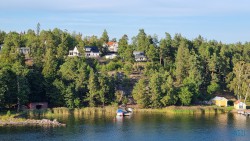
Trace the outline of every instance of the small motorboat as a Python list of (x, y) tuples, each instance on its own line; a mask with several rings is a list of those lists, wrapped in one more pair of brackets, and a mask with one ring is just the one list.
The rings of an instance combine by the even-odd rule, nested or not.
[(125, 109), (119, 108), (117, 111), (117, 116), (128, 116), (132, 115), (133, 111), (132, 108), (123, 108)]

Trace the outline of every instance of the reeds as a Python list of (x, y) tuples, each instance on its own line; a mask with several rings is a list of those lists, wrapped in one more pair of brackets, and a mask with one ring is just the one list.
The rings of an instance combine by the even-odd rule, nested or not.
[(224, 107), (205, 106), (174, 106), (170, 106), (165, 108), (159, 109), (135, 109), (134, 112), (143, 113), (159, 113), (176, 114), (214, 114), (230, 112), (233, 108), (231, 107), (222, 108)]
[(114, 107), (109, 106), (107, 107), (103, 107), (105, 108), (99, 107), (91, 107), (81, 108), (69, 109), (64, 107), (56, 108), (41, 110), (30, 110), (26, 111), (27, 116), (31, 118), (36, 118), (45, 117), (49, 118), (60, 117), (66, 117), (70, 115), (74, 115), (76, 117), (80, 117), (86, 115), (98, 115), (111, 114), (115, 114), (116, 112), (116, 108)]

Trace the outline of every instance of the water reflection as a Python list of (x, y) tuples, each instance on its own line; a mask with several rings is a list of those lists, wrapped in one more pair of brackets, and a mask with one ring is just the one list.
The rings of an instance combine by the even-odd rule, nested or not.
[[(142, 114), (136, 113), (131, 116), (125, 117), (117, 117), (114, 115), (97, 115), (95, 114), (79, 116), (69, 116), (57, 117), (58, 121), (68, 124), (66, 127), (56, 127), (58, 128), (46, 127), (48, 128), (34, 126), (30, 127), (0, 127), (0, 140), (76, 140), (140, 140), (210, 140), (247, 140), (250, 136), (249, 132), (250, 122), (250, 117), (246, 117), (242, 115), (234, 114), (202, 114), (190, 115), (146, 114)], [(238, 134), (237, 130), (245, 131), (245, 134)], [(243, 135), (245, 136), (238, 136)]]

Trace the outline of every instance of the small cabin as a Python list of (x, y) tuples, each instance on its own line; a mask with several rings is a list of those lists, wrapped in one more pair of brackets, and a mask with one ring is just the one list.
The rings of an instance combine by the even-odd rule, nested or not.
[(238, 100), (235, 102), (234, 103), (234, 108), (240, 110), (246, 109), (246, 104)]
[(42, 109), (47, 109), (48, 107), (48, 103), (46, 102), (36, 102), (32, 103), (29, 103), (29, 109), (36, 110), (34, 109), (39, 109), (37, 110)]
[(216, 97), (212, 99), (212, 103), (218, 106), (223, 107), (227, 107), (227, 103), (228, 101), (225, 97), (221, 97), (217, 96)]

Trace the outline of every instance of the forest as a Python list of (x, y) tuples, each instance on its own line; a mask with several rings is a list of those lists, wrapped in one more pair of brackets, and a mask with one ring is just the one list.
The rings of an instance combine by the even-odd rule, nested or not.
[[(219, 41), (205, 39), (201, 36), (191, 40), (184, 37), (180, 34), (176, 34), (172, 36), (166, 32), (164, 38), (158, 39), (157, 35), (149, 35), (142, 29), (139, 30), (137, 35), (129, 38), (126, 34), (119, 38), (109, 39), (108, 33), (105, 29), (101, 36), (85, 36), (81, 33), (70, 33), (66, 30), (61, 30), (57, 28), (50, 30), (40, 30), (40, 23), (35, 30), (30, 29), (22, 33), (0, 31), (0, 43), (1, 47), (0, 54), (0, 107), (5, 108), (10, 108), (16, 105), (26, 105), (31, 102), (48, 102), (50, 107), (66, 107), (70, 108), (91, 107), (111, 105), (115, 105), (128, 102), (132, 98), (136, 104), (143, 108), (159, 108), (171, 105), (194, 105), (203, 101), (207, 101), (217, 94), (232, 93), (238, 99), (244, 101), (248, 100), (250, 93), (250, 42), (242, 43), (226, 44)], [(84, 53), (83, 46), (97, 46), (103, 57), (107, 53), (107, 49), (102, 45), (110, 41), (118, 42), (118, 57), (114, 59), (110, 60), (101, 57), (100, 59), (81, 57), (68, 57), (69, 50), (72, 50), (76, 45), (80, 52)], [(133, 51), (144, 51), (148, 60), (145, 62), (137, 62), (134, 60)], [(30, 52), (28, 55), (20, 54), (19, 47), (30, 47)]]

